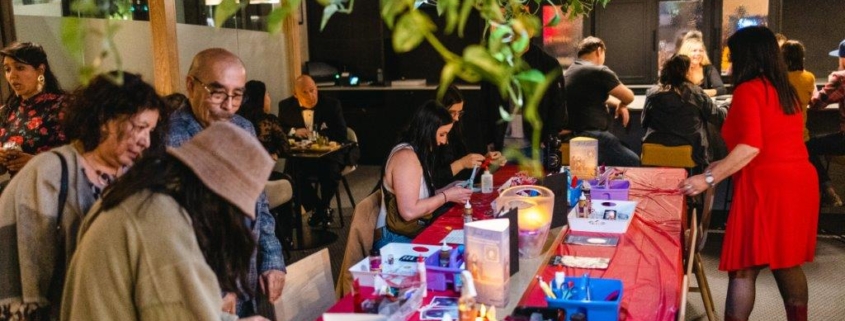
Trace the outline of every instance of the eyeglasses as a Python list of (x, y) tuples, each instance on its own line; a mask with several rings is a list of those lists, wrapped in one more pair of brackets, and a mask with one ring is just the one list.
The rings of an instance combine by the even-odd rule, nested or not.
[(463, 115), (465, 111), (463, 110), (459, 110), (461, 111), (449, 111), (450, 115), (454, 117), (458, 117)]
[(230, 95), (224, 91), (214, 90), (194, 76), (190, 77), (201, 85), (203, 89), (207, 91), (209, 95), (209, 101), (213, 104), (221, 104), (225, 103), (230, 98), (233, 106), (240, 106), (244, 99), (244, 94), (234, 94)]

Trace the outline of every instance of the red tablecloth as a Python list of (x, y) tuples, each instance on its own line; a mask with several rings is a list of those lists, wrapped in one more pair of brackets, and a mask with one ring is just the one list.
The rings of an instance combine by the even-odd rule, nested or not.
[[(639, 201), (636, 214), (626, 233), (620, 237), (618, 247), (583, 246), (566, 244), (559, 245), (558, 250), (561, 254), (591, 257), (611, 257), (610, 267), (606, 270), (600, 270), (565, 268), (566, 275), (579, 276), (589, 272), (591, 277), (621, 279), (624, 287), (619, 320), (675, 320), (679, 302), (683, 275), (682, 254), (682, 242), (683, 216), (685, 205), (684, 197), (677, 193), (676, 185), (687, 176), (683, 169), (629, 168), (625, 176), (631, 182), (630, 199)], [(542, 290), (534, 281), (529, 287), (519, 305), (547, 307)], [(547, 266), (542, 273), (544, 280), (553, 280), (556, 267)]]
[[(612, 258), (608, 270), (593, 270), (565, 268), (567, 275), (582, 275), (589, 272), (592, 277), (621, 279), (624, 285), (620, 320), (674, 320), (678, 307), (683, 273), (682, 262), (682, 244), (681, 240), (685, 202), (675, 187), (687, 176), (683, 169), (648, 168), (628, 168), (625, 176), (631, 183), (630, 198), (638, 201), (637, 212), (626, 233), (620, 237), (618, 247), (583, 246), (564, 244), (557, 250), (570, 255)], [(463, 228), (462, 214), (463, 206), (455, 205), (412, 241), (419, 244), (438, 244), (451, 230)], [(476, 219), (484, 218), (490, 208), (490, 204), (499, 194), (488, 194), (474, 193), (471, 199)], [(533, 282), (528, 288), (519, 305), (547, 307), (542, 291)], [(351, 294), (340, 299), (328, 312), (353, 312)], [(494, 175), (494, 184), (498, 186), (518, 171), (515, 166), (507, 166)], [(545, 280), (552, 280), (556, 268), (548, 267), (542, 273)], [(457, 296), (452, 290), (444, 292), (429, 293), (428, 298), (438, 295)], [(414, 314), (410, 320), (418, 320), (418, 314)]]

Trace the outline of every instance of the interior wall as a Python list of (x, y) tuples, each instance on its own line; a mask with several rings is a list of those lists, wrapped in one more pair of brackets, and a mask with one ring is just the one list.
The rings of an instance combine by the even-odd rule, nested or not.
[(838, 48), (838, 44), (845, 38), (845, 25), (837, 16), (845, 12), (845, 1), (837, 0), (783, 0), (783, 19), (781, 32), (790, 39), (800, 40), (804, 45), (806, 50), (805, 61), (805, 69), (811, 72), (816, 76), (817, 82), (825, 82), (829, 73), (837, 69), (838, 59), (827, 54), (831, 51)]
[[(289, 88), (283, 83), (287, 74), (284, 34), (271, 35), (266, 32), (229, 29), (217, 29), (201, 26), (177, 24), (177, 36), (181, 76), (186, 77), (192, 57), (201, 50), (213, 47), (222, 47), (240, 56), (246, 66), (248, 78), (265, 82), (273, 102), (273, 113), (277, 113), (277, 103), (292, 94)], [(31, 41), (41, 44), (47, 53), (51, 65), (63, 88), (69, 91), (75, 89), (80, 84), (77, 74), (80, 66), (69, 56), (61, 42), (61, 17), (15, 15), (18, 41)], [(150, 82), (154, 81), (152, 54), (151, 29), (147, 21), (132, 21), (110, 20), (120, 26), (115, 41), (121, 56), (124, 70), (141, 74), (144, 79)], [(85, 64), (91, 63), (100, 50), (102, 39), (89, 32), (85, 47)], [(100, 19), (84, 19), (85, 26), (102, 31), (106, 20)], [(104, 61), (102, 70), (115, 69), (114, 61), (109, 58)], [(184, 82), (180, 86), (184, 92)]]

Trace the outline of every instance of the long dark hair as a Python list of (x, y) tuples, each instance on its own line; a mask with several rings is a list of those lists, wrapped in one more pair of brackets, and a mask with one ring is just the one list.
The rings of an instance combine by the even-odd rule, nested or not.
[[(42, 63), (45, 67), (44, 73), (45, 81), (42, 92), (58, 94), (64, 93), (59, 84), (57, 77), (54, 75), (47, 59), (47, 55), (42, 46), (38, 44), (30, 42), (26, 42), (20, 43), (16, 42), (0, 50), (0, 59), (7, 57), (24, 64), (29, 65), (37, 69)], [(7, 106), (12, 106), (18, 103), (20, 98), (13, 94), (6, 101)]]
[(437, 147), (436, 136), (439, 127), (453, 123), (452, 118), (447, 109), (434, 99), (426, 102), (416, 110), (407, 128), (399, 142), (407, 143), (413, 147), (422, 167), (424, 175), (429, 186), (429, 190), (433, 195), (434, 189), (433, 182), (430, 171), (433, 164), (435, 164), (437, 154), (433, 151)]
[(666, 60), (662, 66), (659, 78), (659, 83), (665, 87), (671, 87), (672, 89), (681, 90), (683, 86), (690, 82), (687, 78), (687, 73), (690, 67), (691, 61), (689, 57), (685, 55), (674, 55)]
[(139, 75), (123, 72), (123, 82), (120, 86), (111, 79), (118, 77), (119, 72), (113, 71), (106, 76), (102, 74), (94, 78), (87, 87), (79, 89), (69, 98), (69, 102), (65, 109), (65, 116), (63, 120), (63, 127), (69, 140), (80, 140), (85, 152), (93, 150), (106, 139), (105, 134), (101, 129), (106, 123), (112, 120), (128, 121), (130, 117), (147, 110), (156, 110), (159, 114), (159, 119), (155, 129), (150, 135), (150, 146), (147, 151), (159, 153), (164, 150), (164, 140), (168, 122), (168, 108), (152, 86), (143, 81)]
[[(440, 146), (444, 149), (451, 149), (453, 157), (461, 157), (467, 153), (467, 149), (462, 132), (463, 123), (460, 118), (457, 122), (454, 122), (453, 127), (450, 131), (448, 137), (448, 142), (447, 146)], [(448, 111), (451, 106), (464, 102), (464, 99), (459, 89), (452, 83), (446, 90), (443, 96), (439, 101)], [(445, 161), (449, 162), (454, 161), (446, 158)], [(439, 92), (439, 87), (435, 91), (435, 92)]]
[(113, 184), (106, 189), (100, 211), (105, 211), (116, 207), (134, 194), (147, 190), (153, 193), (165, 194), (175, 199), (192, 220), (192, 224), (198, 244), (207, 263), (215, 273), (222, 291), (253, 295), (251, 287), (247, 286), (251, 255), (255, 251), (256, 243), (249, 228), (244, 223), (244, 215), (241, 210), (207, 188), (194, 172), (177, 159), (167, 154), (161, 154), (143, 158)]
[(753, 26), (740, 29), (727, 39), (732, 62), (734, 86), (738, 87), (742, 83), (759, 78), (767, 80), (776, 90), (784, 114), (793, 114), (800, 111), (800, 105), (795, 91), (788, 81), (787, 68), (774, 35), (768, 28), (761, 26)]
[(246, 98), (236, 113), (245, 118), (256, 125), (259, 118), (264, 112), (263, 108), (264, 104), (264, 98), (266, 94), (266, 86), (263, 82), (255, 80), (250, 80), (245, 85), (245, 90), (244, 94)]

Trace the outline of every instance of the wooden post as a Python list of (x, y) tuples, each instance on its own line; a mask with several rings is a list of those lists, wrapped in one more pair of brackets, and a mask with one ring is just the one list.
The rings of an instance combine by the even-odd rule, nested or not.
[[(16, 35), (14, 13), (12, 2), (11, 0), (0, 0), (0, 43), (1, 41), (0, 48), (6, 47), (16, 40)], [(7, 97), (9, 97), (12, 93), (9, 86), (4, 77), (0, 77), (3, 81), (0, 81), (0, 105), (3, 105)]]
[[(299, 16), (299, 10), (294, 10), (285, 20), (283, 24), (283, 32), (285, 39), (285, 47), (287, 59), (288, 79), (287, 85), (288, 84), (290, 92), (294, 92), (294, 84), (295, 80), (301, 73), (302, 60), (301, 51), (300, 33)], [(300, 3), (301, 7), (305, 3)]]
[(155, 87), (160, 96), (182, 91), (183, 80), (180, 73), (177, 43), (175, 2), (170, 0), (150, 0), (149, 4), (150, 8), (150, 21), (152, 40), (154, 69)]

